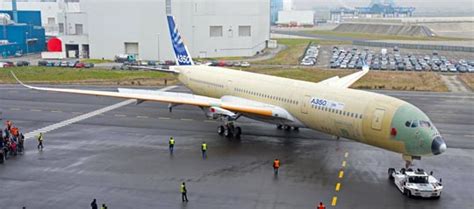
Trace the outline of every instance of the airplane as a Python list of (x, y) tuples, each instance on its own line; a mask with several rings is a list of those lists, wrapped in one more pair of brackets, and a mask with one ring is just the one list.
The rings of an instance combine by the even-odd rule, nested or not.
[(136, 99), (138, 104), (144, 101), (168, 103), (170, 111), (177, 105), (190, 105), (199, 107), (205, 114), (209, 118), (222, 121), (222, 125), (217, 126), (217, 133), (229, 137), (240, 138), (243, 129), (234, 124), (241, 116), (276, 125), (278, 129), (295, 130), (306, 128), (332, 135), (338, 138), (342, 137), (398, 153), (402, 154), (402, 158), (406, 161), (406, 167), (410, 166), (413, 160), (426, 156), (438, 155), (446, 151), (447, 147), (445, 141), (427, 115), (417, 107), (405, 101), (392, 97), (372, 92), (348, 88), (354, 83), (370, 71), (367, 65), (362, 70), (341, 78), (337, 76), (315, 83), (218, 67), (202, 65), (195, 65), (186, 46), (183, 42), (172, 15), (167, 17), (170, 35), (177, 65), (161, 71), (175, 74), (184, 86), (190, 89), (194, 94), (118, 88), (118, 92), (57, 88), (36, 87), (24, 84), (12, 73), (14, 77), (21, 85), (35, 90), (111, 97), (129, 99)]

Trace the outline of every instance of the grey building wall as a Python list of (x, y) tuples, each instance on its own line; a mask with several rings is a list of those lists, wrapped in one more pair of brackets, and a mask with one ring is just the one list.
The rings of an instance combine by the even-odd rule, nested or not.
[[(171, 0), (171, 9), (185, 43), (188, 47), (193, 57), (245, 56), (250, 56), (265, 48), (265, 43), (270, 37), (270, 14), (270, 5), (269, 0), (242, 0), (238, 1), (228, 0)], [(80, 7), (87, 15), (87, 24), (89, 37), (90, 53), (91, 58), (102, 58), (111, 59), (117, 54), (125, 53), (125, 42), (138, 43), (140, 59), (155, 60), (174, 60), (173, 56), (166, 19), (166, 7), (165, 0), (83, 0)], [(222, 37), (210, 37), (210, 26), (222, 26)], [(239, 26), (251, 26), (250, 36), (239, 36)]]

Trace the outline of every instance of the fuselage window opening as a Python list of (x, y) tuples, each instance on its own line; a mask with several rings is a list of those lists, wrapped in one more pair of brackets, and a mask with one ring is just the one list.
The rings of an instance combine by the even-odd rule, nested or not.
[(411, 121), (406, 121), (405, 125), (406, 127), (410, 127), (411, 125)]
[(420, 127), (423, 127), (430, 128), (431, 126), (430, 122), (426, 121), (420, 121)]
[(358, 117), (361, 119), (362, 119), (362, 114)]
[(354, 117), (354, 113), (351, 113), (351, 117)]
[(416, 120), (412, 122), (411, 127), (411, 128), (415, 128), (418, 127), (418, 121)]

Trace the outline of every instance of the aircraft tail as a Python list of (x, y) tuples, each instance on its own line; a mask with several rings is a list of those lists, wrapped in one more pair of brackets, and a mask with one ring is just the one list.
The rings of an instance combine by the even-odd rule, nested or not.
[(194, 63), (187, 48), (184, 44), (180, 34), (175, 23), (174, 18), (173, 16), (168, 15), (167, 18), (172, 45), (175, 53), (175, 57), (177, 65), (194, 65)]

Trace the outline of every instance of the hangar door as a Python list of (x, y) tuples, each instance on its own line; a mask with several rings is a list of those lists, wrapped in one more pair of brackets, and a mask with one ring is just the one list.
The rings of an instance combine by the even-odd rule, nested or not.
[(139, 46), (138, 42), (126, 42), (124, 43), (125, 45), (125, 54), (130, 55), (135, 55), (137, 58), (139, 53)]

